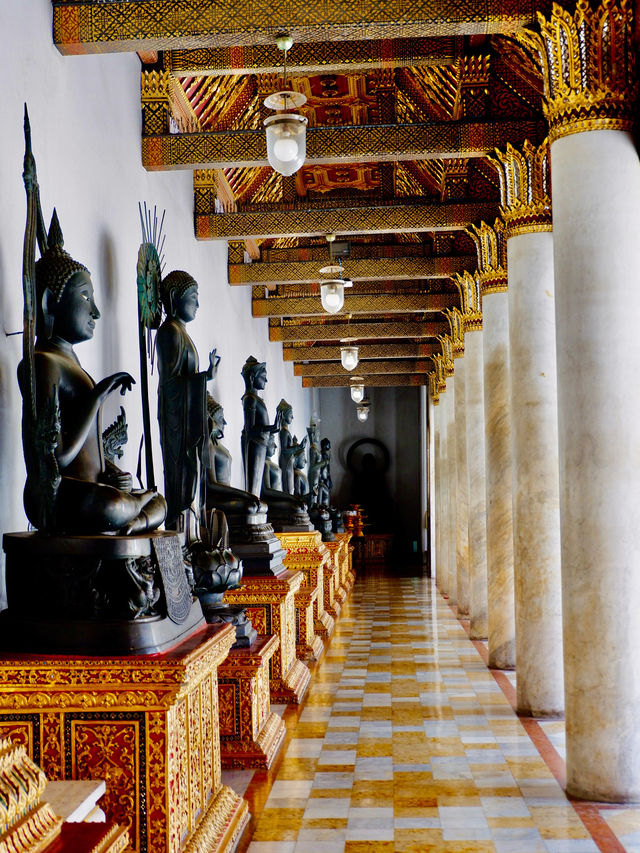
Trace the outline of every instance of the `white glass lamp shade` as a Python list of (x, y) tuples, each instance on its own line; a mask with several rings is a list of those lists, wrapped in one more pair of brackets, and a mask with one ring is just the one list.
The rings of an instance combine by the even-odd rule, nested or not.
[(323, 309), (329, 313), (334, 314), (340, 311), (344, 304), (344, 286), (342, 280), (330, 280), (321, 282), (321, 302)]
[(357, 418), (360, 422), (364, 422), (368, 419), (369, 413), (369, 406), (357, 406), (356, 411)]
[(360, 377), (356, 377), (352, 383), (350, 387), (351, 398), (357, 405), (363, 401), (365, 389), (364, 384), (364, 380)]
[(344, 369), (348, 371), (354, 370), (357, 365), (359, 360), (358, 353), (358, 346), (341, 346), (341, 363)]
[(268, 117), (264, 122), (266, 130), (267, 152), (268, 161), (275, 171), (285, 176), (293, 175), (303, 164), (306, 156), (306, 132), (307, 118), (294, 113), (285, 113)]

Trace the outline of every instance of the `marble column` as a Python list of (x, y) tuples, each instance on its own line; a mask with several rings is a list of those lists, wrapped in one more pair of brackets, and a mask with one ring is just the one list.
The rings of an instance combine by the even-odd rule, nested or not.
[(435, 484), (433, 498), (433, 506), (432, 511), (435, 517), (435, 535), (432, 547), (434, 554), (432, 561), (432, 574), (439, 587), (442, 568), (443, 552), (443, 537), (442, 532), (444, 523), (442, 510), (443, 504), (442, 491), (443, 487), (442, 480), (441, 422), (443, 409), (443, 404), (439, 403), (433, 407), (434, 417), (433, 421), (434, 441)]
[(439, 407), (439, 453), (438, 457), (439, 463), (438, 470), (439, 496), (439, 517), (440, 521), (438, 538), (439, 546), (438, 568), (436, 576), (438, 588), (443, 595), (446, 593), (449, 561), (449, 523), (448, 519), (449, 503), (448, 480), (447, 445), (448, 413), (448, 404), (449, 398), (446, 392), (441, 392)]
[(457, 600), (457, 563), (456, 554), (457, 532), (457, 468), (456, 449), (457, 445), (456, 434), (456, 403), (457, 389), (454, 376), (450, 376), (447, 381), (448, 408), (447, 447), (449, 508), (448, 519), (449, 555), (447, 582), (447, 593), (450, 604), (455, 605)]
[(509, 394), (510, 357), (509, 350), (509, 308), (506, 288), (483, 294), (483, 335), (486, 495), (488, 618), (488, 638), (489, 666), (498, 669), (512, 669), (515, 664), (515, 628), (511, 442), (511, 408)]
[(560, 716), (564, 710), (562, 651), (562, 613), (558, 453), (556, 353), (553, 253), (553, 235), (549, 230), (508, 236), (507, 242), (511, 360), (511, 389), (513, 436), (513, 470), (514, 549), (516, 591), (517, 707), (519, 713), (535, 716)]
[(483, 332), (479, 330), (467, 331), (465, 337), (465, 390), (467, 437), (467, 463), (469, 483), (469, 603), (470, 635), (473, 640), (487, 638), (488, 630), (487, 603), (486, 524), (484, 405), (482, 341)]
[(466, 370), (464, 357), (456, 357), (455, 362), (455, 390), (456, 456), (456, 577), (456, 599), (458, 616), (467, 617), (469, 613), (469, 529), (468, 496), (469, 492), (467, 462), (466, 405), (465, 376)]
[(640, 800), (640, 407), (640, 353), (638, 325), (640, 314), (640, 163), (631, 133), (604, 129), (561, 137), (551, 145), (554, 221), (562, 551), (565, 682), (567, 733), (567, 791), (578, 797), (616, 802)]

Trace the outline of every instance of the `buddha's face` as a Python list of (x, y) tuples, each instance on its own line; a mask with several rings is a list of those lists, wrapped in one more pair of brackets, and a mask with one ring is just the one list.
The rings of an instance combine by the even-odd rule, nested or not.
[(291, 408), (287, 408), (289, 409), (284, 410), (282, 419), (284, 423), (288, 425), (293, 422), (293, 412)]
[(220, 439), (224, 437), (224, 429), (227, 423), (224, 417), (224, 413), (222, 409), (218, 409), (212, 417), (212, 423), (213, 427), (212, 431), (213, 435), (216, 439)]
[(175, 295), (173, 300), (174, 316), (185, 323), (192, 321), (195, 317), (199, 306), (198, 295), (198, 288), (195, 282), (180, 296)]
[(267, 453), (270, 458), (276, 451), (277, 446), (274, 437), (270, 436), (268, 441), (267, 448)]
[(307, 460), (306, 453), (302, 452), (295, 457), (294, 466), (297, 470), (302, 470), (306, 464)]
[(265, 368), (261, 367), (256, 372), (254, 376), (253, 385), (254, 388), (260, 390), (264, 389), (267, 383), (267, 374)]
[(88, 340), (93, 337), (96, 320), (100, 317), (100, 313), (94, 301), (94, 294), (93, 287), (89, 273), (81, 269), (73, 274), (66, 283), (61, 298), (53, 309), (53, 335), (73, 344)]

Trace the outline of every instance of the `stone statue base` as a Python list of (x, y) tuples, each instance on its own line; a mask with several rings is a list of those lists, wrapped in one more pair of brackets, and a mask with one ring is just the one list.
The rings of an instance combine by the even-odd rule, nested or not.
[(233, 625), (236, 631), (236, 640), (232, 649), (248, 648), (257, 640), (258, 635), (247, 616), (245, 608), (237, 605), (231, 605), (224, 602), (221, 595), (219, 601), (204, 601), (201, 596), (200, 601), (206, 621), (211, 624), (221, 621)]
[(156, 531), (139, 535), (45, 536), (37, 532), (4, 534), (3, 545), (6, 555), (6, 582), (8, 609), (0, 613), (0, 649), (16, 652), (95, 655), (144, 655), (166, 651), (206, 626), (200, 603), (192, 596), (186, 577), (179, 538), (174, 532)]
[(314, 527), (307, 512), (302, 512), (294, 514), (286, 512), (281, 512), (276, 509), (270, 508), (268, 512), (268, 519), (276, 533), (282, 532), (289, 533), (301, 533), (313, 531)]

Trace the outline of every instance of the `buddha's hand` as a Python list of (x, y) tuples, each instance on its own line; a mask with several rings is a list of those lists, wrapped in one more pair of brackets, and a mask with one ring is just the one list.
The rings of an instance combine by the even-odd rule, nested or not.
[(123, 371), (115, 373), (110, 376), (106, 377), (97, 384), (95, 389), (100, 399), (104, 400), (109, 394), (118, 389), (119, 389), (122, 396), (131, 389), (135, 381), (129, 373)]
[(217, 355), (217, 349), (215, 348), (209, 353), (209, 367), (207, 373), (208, 379), (211, 380), (216, 376), (218, 367), (221, 357)]

